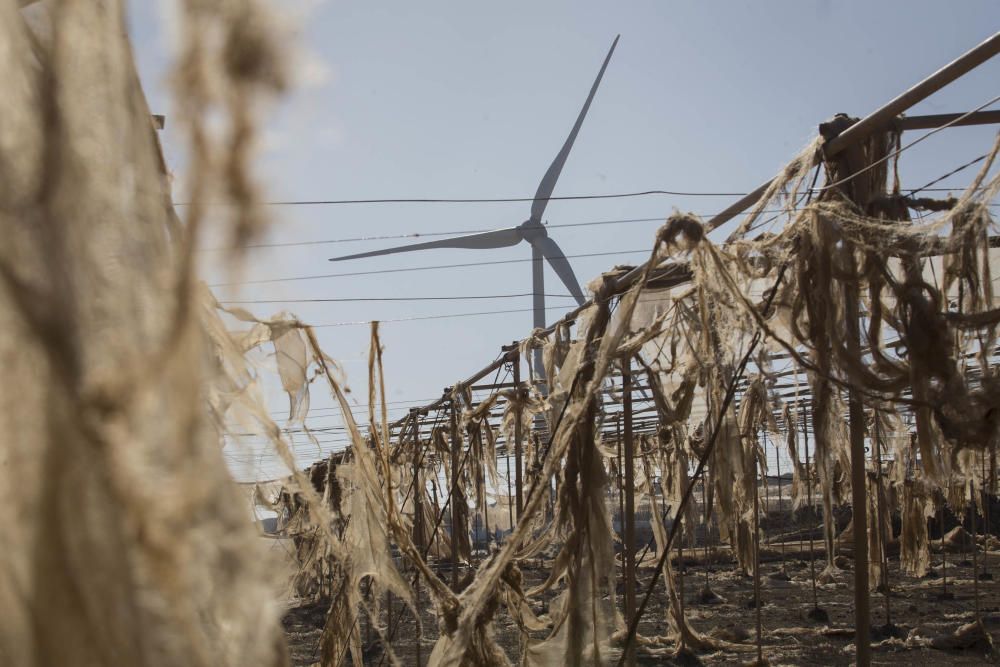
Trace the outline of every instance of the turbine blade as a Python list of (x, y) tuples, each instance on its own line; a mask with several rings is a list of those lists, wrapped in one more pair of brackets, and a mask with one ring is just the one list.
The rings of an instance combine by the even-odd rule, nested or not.
[(501, 248), (515, 245), (523, 239), (516, 227), (498, 230), (450, 238), (407, 245), (331, 258), (329, 261), (340, 261), (393, 254), (421, 250), (444, 248), (483, 249)]
[(543, 177), (536, 192), (531, 208), (531, 220), (540, 221), (571, 149), (590, 107), (620, 36), (619, 34), (613, 42), (580, 113), (565, 143)]
[(586, 299), (573, 270), (565, 255), (555, 241), (546, 236), (532, 241), (532, 245), (537, 248), (549, 263), (564, 284), (580, 305), (584, 303)]

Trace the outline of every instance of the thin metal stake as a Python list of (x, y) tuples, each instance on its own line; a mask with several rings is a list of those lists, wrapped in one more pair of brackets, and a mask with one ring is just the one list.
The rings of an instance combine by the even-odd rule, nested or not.
[[(624, 526), (625, 606), (625, 623), (632, 623), (636, 614), (635, 544), (634, 465), (634, 448), (633, 433), (631, 360), (629, 356), (621, 361), (624, 444), (625, 507)], [(635, 665), (635, 648), (630, 642), (626, 647), (625, 665)]]
[[(813, 504), (812, 481), (812, 471), (810, 463), (810, 458), (808, 442), (809, 428), (809, 423), (807, 411), (803, 409), (803, 435), (805, 455), (807, 492), (808, 500), (807, 508), (811, 516), (810, 523), (815, 520), (815, 505)], [(812, 529), (809, 529), (810, 556), (810, 563), (811, 585), (814, 603), (814, 609), (818, 609), (818, 596), (815, 567), (814, 539)]]
[(972, 546), (973, 566), (974, 596), (974, 604), (976, 623), (980, 622), (979, 578), (975, 520), (976, 508), (976, 492), (973, 479), (969, 481), (970, 501), (970, 506), (968, 510)]
[(457, 592), (458, 588), (459, 532), (465, 528), (458, 525), (461, 517), (456, 493), (458, 488), (460, 476), (460, 452), (461, 446), (458, 435), (458, 424), (457, 405), (453, 399), (450, 406), (451, 434), (451, 468), (452, 476), (449, 497), (451, 504), (452, 515), (451, 554), (452, 589)]
[[(414, 518), (413, 522), (414, 544), (418, 552), (422, 549), (423, 537), (423, 511), (422, 506), (423, 496), (426, 490), (420, 482), (421, 460), (421, 449), (419, 445), (419, 427), (417, 421), (417, 410), (411, 410), (411, 416), (413, 424), (413, 450)], [(422, 625), (418, 622), (414, 632), (415, 652), (416, 667), (421, 667), (422, 659)], [(414, 565), (414, 584), (415, 606), (418, 615), (421, 608), (421, 597), (420, 570)]]
[[(776, 442), (774, 447), (776, 460), (776, 468), (778, 484), (778, 514), (781, 515), (782, 511), (782, 505), (783, 501), (782, 494), (782, 480), (780, 464), (780, 451)], [(781, 545), (781, 567), (783, 573), (786, 569), (785, 552), (785, 540), (782, 538)], [(767, 440), (765, 435), (765, 442)]]
[[(883, 589), (886, 615), (886, 625), (892, 626), (891, 615), (888, 550), (887, 545), (891, 535), (887, 535), (882, 518), (882, 514), (885, 501), (884, 496), (881, 450), (881, 441), (882, 437), (879, 424), (878, 411), (874, 410), (874, 441), (876, 472), (876, 510), (878, 515), (876, 518), (881, 544), (882, 580), (881, 584)], [(889, 528), (891, 532), (891, 521)]]
[(517, 398), (514, 427), (515, 473), (516, 515), (519, 523), (523, 506), (523, 482), (522, 471), (523, 467), (522, 458), (523, 454), (522, 445), (523, 438), (522, 427), (522, 417), (524, 390), (521, 384), (520, 373), (520, 356), (516, 347), (511, 356), (512, 368), (512, 378)]
[[(760, 588), (760, 503), (759, 484), (755, 483), (754, 488), (754, 598), (756, 613), (756, 640), (758, 665), (764, 665), (762, 647), (762, 629), (761, 610), (762, 604)], [(755, 474), (760, 474), (760, 461), (755, 459)], [(758, 434), (755, 428), (753, 440), (757, 440)]]

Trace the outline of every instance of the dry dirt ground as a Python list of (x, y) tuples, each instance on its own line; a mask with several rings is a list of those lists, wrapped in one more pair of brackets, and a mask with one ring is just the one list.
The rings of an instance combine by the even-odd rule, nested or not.
[[(873, 648), (874, 664), (940, 665), (979, 665), (999, 662), (985, 641), (971, 641), (962, 649), (940, 649), (920, 645), (949, 634), (975, 619), (973, 568), (965, 553), (948, 553), (946, 565), (940, 553), (932, 553), (932, 572), (921, 580), (900, 575), (897, 562), (890, 563), (890, 614), (896, 628), (886, 629), (885, 595), (872, 593)], [(787, 546), (783, 569), (789, 580), (775, 576), (782, 572), (781, 552), (771, 549), (762, 558), (762, 640), (764, 657), (773, 665), (848, 665), (853, 663), (853, 577), (850, 560), (840, 559), (844, 568), (831, 583), (816, 585), (817, 606), (827, 613), (828, 621), (809, 618), (814, 607), (808, 550), (793, 554)], [(755, 610), (752, 605), (753, 579), (737, 574), (723, 552), (710, 558), (707, 568), (702, 554), (684, 567), (685, 612), (692, 626), (700, 632), (729, 642), (725, 649), (697, 653), (696, 660), (705, 665), (751, 664), (756, 658)], [(294, 665), (307, 666), (319, 660), (318, 643), (325, 614), (326, 604), (292, 604), (284, 620)], [(415, 618), (398, 601), (393, 605), (392, 646), (402, 665), (417, 665)], [(1000, 647), (1000, 585), (989, 578), (978, 581), (980, 617), (995, 646)], [(639, 627), (641, 635), (654, 636), (666, 633), (665, 590), (660, 581)], [(496, 635), (513, 662), (520, 639), (504, 608), (497, 612)], [(424, 596), (422, 611), (421, 663), (426, 665), (438, 628)], [(376, 635), (364, 621), (361, 634), (366, 641), (365, 665), (387, 664)], [(646, 654), (640, 649), (637, 664), (698, 664), (695, 660), (673, 661)], [(524, 574), (528, 584), (540, 581), (546, 570), (526, 566)], [(986, 572), (1000, 571), (1000, 552), (987, 553)], [(709, 604), (699, 599), (707, 577), (710, 589), (720, 598)], [(638, 585), (640, 596), (649, 583), (652, 568), (641, 568)], [(618, 652), (607, 655), (610, 664), (617, 662)], [(445, 563), (442, 575), (449, 581), (449, 566)], [(979, 570), (984, 570), (983, 553), (979, 553)], [(820, 572), (824, 563), (816, 560), (816, 573)]]
[[(763, 657), (772, 665), (851, 665), (854, 659), (853, 571), (849, 544), (844, 544), (831, 582), (821, 583), (825, 559), (822, 550), (820, 516), (805, 508), (792, 512), (787, 494), (771, 483), (761, 501), (767, 511), (762, 519), (761, 612)], [(959, 524), (957, 518), (948, 513), (929, 523), (932, 569), (925, 578), (905, 577), (899, 570), (897, 542), (889, 544), (890, 626), (886, 622), (886, 595), (871, 591), (873, 664), (946, 665), (1000, 664), (1000, 542), (991, 536), (989, 552), (978, 551), (978, 571), (989, 573), (978, 581), (979, 618), (996, 651), (985, 637), (960, 640), (964, 648), (931, 648), (928, 644), (943, 646), (957, 629), (976, 620), (972, 552), (941, 552), (941, 526), (946, 533)], [(637, 665), (682, 664), (729, 665), (750, 664), (756, 660), (756, 611), (752, 604), (754, 579), (738, 574), (726, 547), (705, 552), (702, 546), (684, 551), (684, 568), (675, 556), (674, 572), (682, 572), (685, 615), (694, 629), (726, 646), (672, 661), (644, 650), (640, 646)], [(311, 665), (319, 660), (319, 641), (328, 603), (303, 603), (292, 600), (284, 621), (295, 667)], [(412, 613), (395, 600), (390, 626), (384, 602), (379, 624), (389, 632), (394, 653), (403, 665), (417, 665), (417, 626)], [(642, 637), (666, 635), (666, 591), (662, 578), (655, 588), (638, 630)], [(522, 638), (502, 604), (494, 624), (497, 640), (516, 665)], [(421, 601), (420, 665), (425, 665), (439, 631), (425, 591)], [(365, 618), (360, 624), (365, 648), (364, 665), (387, 665), (378, 637)], [(525, 590), (542, 582), (549, 570), (547, 562), (521, 563)], [(637, 546), (652, 544), (648, 506), (637, 511)], [(652, 576), (655, 554), (647, 552), (638, 573), (637, 599), (645, 592)], [(836, 532), (848, 529), (850, 508), (835, 509)], [(697, 543), (719, 544), (717, 528), (706, 535), (702, 525), (698, 530)], [(1000, 502), (994, 499), (992, 517), (993, 535), (1000, 534)], [(549, 591), (533, 610), (541, 616), (557, 591)], [(452, 581), (449, 563), (433, 564), (445, 582)], [(613, 647), (606, 657), (607, 664), (617, 664), (621, 649)], [(621, 608), (624, 590), (619, 566), (617, 598)], [(713, 596), (710, 602), (702, 597), (706, 579)], [(609, 507), (618, 528), (621, 508)], [(810, 614), (817, 606), (826, 616), (813, 619)], [(818, 579), (814, 594), (811, 561)], [(896, 515), (894, 534), (901, 528)]]

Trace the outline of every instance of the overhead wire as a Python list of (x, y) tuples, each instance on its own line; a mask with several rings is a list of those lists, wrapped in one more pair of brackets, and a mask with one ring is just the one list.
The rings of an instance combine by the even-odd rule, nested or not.
[[(345, 243), (408, 239), (417, 239), (429, 237), (454, 236), (494, 231), (498, 228), (480, 228), (430, 232), (413, 232), (393, 234), (301, 241), (249, 244), (242, 248), (247, 249), (257, 249), (323, 245)], [(645, 222), (661, 222), (665, 219), (663, 215), (654, 217), (602, 220), (573, 223), (544, 224), (546, 229), (573, 227), (578, 227)], [(225, 251), (230, 249), (225, 247), (200, 248), (200, 252)]]
[[(250, 244), (242, 247), (246, 249), (257, 249), (325, 245), (332, 244), (406, 239), (419, 239), (427, 237), (455, 236), (488, 232), (497, 230), (497, 228), (479, 228), (444, 231), (426, 232), (410, 232), (404, 233), (314, 240)], [(653, 222), (662, 222), (666, 219), (664, 215), (650, 217), (600, 220), (583, 222), (544, 224), (546, 229), (584, 227)], [(200, 248), (200, 252), (223, 251), (230, 249), (225, 247)], [(711, 217), (713, 214), (697, 214), (703, 217)], [(773, 211), (762, 211), (762, 213), (777, 212)]]
[[(410, 301), (440, 301), (463, 300), (500, 299), (532, 297), (535, 293), (528, 292), (524, 293), (482, 295), (452, 296), (387, 297), (300, 298), (278, 299), (244, 300), (220, 300), (220, 303), (230, 305), (300, 303), (363, 302)], [(572, 294), (548, 294), (544, 297), (575, 299)]]
[[(242, 246), (245, 250), (259, 249), (316, 246), (347, 243), (427, 238), (428, 237), (447, 237), (496, 231), (497, 227), (426, 232), (410, 232), (395, 234), (390, 234), (298, 241), (258, 243)], [(571, 223), (544, 223), (546, 229), (589, 227), (639, 223), (664, 222), (666, 215), (649, 217), (599, 220)], [(962, 170), (959, 169), (915, 191), (948, 191), (952, 188), (930, 188), (930, 186)], [(788, 209), (762, 209), (761, 214), (795, 212), (797, 208)], [(217, 252), (231, 250), (224, 246), (200, 248), (198, 252)], [(700, 218), (713, 218), (718, 213), (696, 213)], [(982, 160), (986, 156), (982, 156), (972, 163)]]
[(888, 153), (881, 158), (834, 182), (825, 184), (819, 188), (811, 191), (822, 192), (839, 186), (899, 155), (939, 132), (958, 123), (969, 116), (992, 105), (1000, 100), (1000, 94), (974, 109), (930, 130), (911, 142)]
[[(221, 301), (227, 304), (261, 304), (325, 302), (478, 300), (485, 299), (518, 298), (533, 296), (533, 292), (500, 295), (438, 296), (406, 297), (373, 297), (369, 298), (353, 297), (331, 298), (235, 300)], [(241, 284), (254, 284), (374, 274), (501, 264), (537, 261), (533, 258), (520, 259), (404, 268), (379, 271), (351, 272), (256, 281), (248, 281)], [(509, 309), (468, 313), (438, 314), (378, 320), (382, 322), (400, 322), (430, 320), (529, 312), (534, 309)], [(948, 172), (917, 189), (910, 191), (911, 196), (918, 192), (931, 190), (933, 185), (985, 159), (986, 155), (982, 155)], [(581, 226), (630, 221), (654, 221), (660, 218), (644, 218), (615, 221), (596, 221), (585, 223), (567, 223), (559, 226)], [(911, 147), (938, 131), (957, 121), (957, 119), (928, 132), (895, 152), (898, 154)], [(620, 254), (645, 253), (645, 250), (573, 254), (566, 257), (606, 256)], [(351, 321), (313, 325), (318, 328), (362, 325), (370, 322), (366, 321)], [(791, 211), (783, 208), (777, 215), (754, 226), (758, 228)], [(574, 298), (570, 294), (545, 294), (549, 298)], [(983, 108), (1000, 100), (999, 96), (979, 108)], [(859, 171), (840, 180), (844, 182), (858, 175)], [(820, 191), (827, 186), (820, 188), (810, 188), (809, 192)], [(558, 309), (551, 306), (545, 310)]]
[[(435, 400), (436, 397), (418, 399), (391, 401), (387, 401), (385, 405), (397, 405), (420, 404)], [(313, 407), (309, 408), (309, 414), (312, 415), (320, 411), (334, 411), (334, 414), (340, 414), (342, 410), (340, 406), (334, 405), (333, 406)], [(365, 411), (364, 414), (367, 414), (368, 404), (360, 405), (350, 405), (352, 414), (356, 411)], [(287, 414), (288, 410), (279, 410), (268, 413), (272, 416), (281, 416)]]
[(947, 178), (956, 174), (980, 162), (988, 157), (989, 153), (985, 153), (929, 182), (923, 186), (909, 191), (909, 197), (921, 192), (929, 190), (931, 186), (936, 184)]
[[(310, 325), (314, 328), (322, 328), (365, 325), (370, 325), (373, 320), (382, 323), (389, 323), (458, 318), (534, 312), (534, 308), (523, 308), (521, 309), (510, 309), (502, 310), (430, 315), (384, 319), (349, 321)], [(565, 311), (565, 307), (559, 306), (544, 307), (544, 311)]]
[[(310, 325), (314, 328), (334, 327), (360, 325), (368, 325), (373, 321), (378, 321), (379, 323), (416, 321), (468, 317), (518, 313), (525, 313), (534, 312), (535, 308), (524, 308), (522, 309), (512, 309), (463, 313), (438, 314), (388, 319), (352, 321), (314, 325)], [(552, 310), (565, 311), (565, 308), (561, 306), (546, 306), (543, 310), (548, 311)], [(647, 303), (657, 299), (643, 301)], [(670, 297), (663, 297), (664, 300)]]
[[(232, 282), (209, 284), (210, 288), (227, 287), (233, 287), (258, 284), (267, 284), (357, 276), (457, 268), (478, 267), (492, 265), (503, 265), (539, 261), (533, 258), (519, 258), (506, 260), (494, 260), (454, 264), (428, 265), (401, 268), (324, 274)], [(564, 255), (567, 258), (597, 257), (633, 254), (649, 254), (649, 249), (609, 251), (602, 252), (573, 254)]]
[[(480, 198), (434, 198), (428, 197), (352, 199), (328, 200), (283, 200), (262, 202), (263, 205), (272, 206), (341, 205), (372, 204), (462, 204), (485, 203), (512, 203), (541, 201), (618, 199), (651, 196), (680, 196), (703, 197), (744, 196), (746, 192), (720, 192), (678, 191), (651, 189), (652, 190), (599, 194), (569, 195), (542, 197), (531, 196)], [(174, 206), (188, 206), (191, 202), (174, 202)]]
[[(405, 233), (299, 241), (264, 243), (245, 245), (242, 249), (258, 249), (317, 246), (344, 243), (412, 239), (420, 239), (428, 237), (447, 237), (496, 231), (498, 228), (478, 228), (431, 232), (409, 232)], [(600, 220), (582, 222), (545, 224), (545, 229), (589, 227), (637, 223), (664, 222), (666, 215), (650, 217)], [(941, 192), (952, 191), (957, 188), (934, 188), (928, 187), (984, 159), (985, 155), (911, 192), (911, 195), (917, 192)], [(761, 210), (761, 214), (775, 213), (780, 214), (799, 211), (799, 208)], [(199, 252), (227, 251), (231, 248), (221, 247), (199, 248)], [(713, 218), (717, 213), (696, 213), (700, 218)], [(997, 203), (989, 206), (997, 207)]]
[[(487, 203), (511, 203), (541, 201), (574, 200), (593, 200), (630, 198), (648, 196), (723, 197), (746, 196), (749, 192), (714, 192), (651, 190), (633, 192), (598, 194), (539, 197), (461, 198), (391, 198), (324, 200), (319, 199), (309, 200), (281, 200), (260, 202), (265, 206), (298, 206), (388, 204), (464, 204)], [(174, 202), (174, 206), (189, 206), (191, 202)], [(216, 206), (226, 206), (223, 202)]]
[[(381, 323), (407, 322), (416, 321), (445, 319), (520, 313), (529, 313), (534, 312), (535, 308), (525, 308), (521, 309), (508, 309), (502, 310), (444, 314), (438, 314), (397, 318), (349, 321), (309, 325), (313, 328), (322, 328), (369, 325), (374, 321)], [(547, 306), (542, 310), (549, 311), (555, 310), (565, 312), (565, 308), (561, 306)]]

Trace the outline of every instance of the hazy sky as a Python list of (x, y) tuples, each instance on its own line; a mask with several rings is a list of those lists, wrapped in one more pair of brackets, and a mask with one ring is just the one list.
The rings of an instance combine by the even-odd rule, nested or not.
[[(530, 196), (567, 135), (615, 34), (622, 38), (554, 194), (581, 195), (658, 189), (709, 192), (745, 192), (772, 176), (815, 135), (817, 124), (838, 112), (863, 116), (1000, 28), (1000, 2), (834, 1), (780, 2), (335, 2), (275, 3), (295, 8), (300, 22), (299, 87), (282, 102), (267, 123), (258, 171), (272, 201), (424, 197), (457, 198)], [(317, 325), (506, 309), (525, 309), (513, 314), (388, 323), (383, 326), (390, 401), (429, 400), (497, 357), (500, 347), (531, 332), (530, 297), (495, 300), (271, 304), (247, 306), (261, 316), (284, 308)], [(367, 236), (487, 229), (517, 225), (528, 217), (529, 203), (425, 204), (274, 207), (275, 223), (265, 242), (287, 243)], [(530, 262), (479, 267), (405, 272), (218, 288), (219, 299), (474, 296), (531, 292)], [(247, 280), (530, 258), (528, 245), (489, 251), (439, 250), (333, 264), (328, 257), (407, 242), (399, 239), (254, 250), (249, 256)], [(166, 82), (171, 50), (163, 2), (132, 2), (131, 24), (143, 80), (154, 111), (169, 116), (162, 137), (172, 166), (183, 164)], [(570, 259), (582, 284), (617, 264), (642, 261), (659, 223), (651, 221), (557, 229), (550, 233), (568, 255), (617, 252), (621, 255)], [(735, 197), (658, 197), (550, 202), (544, 218), (551, 224), (664, 217), (676, 208), (706, 215), (722, 209)], [(903, 155), (904, 184), (915, 188), (988, 150), (996, 128), (968, 128), (943, 131)], [(913, 114), (968, 111), (1000, 94), (1000, 62), (997, 58), (913, 109)], [(318, 328), (327, 352), (343, 361), (360, 403), (365, 403), (366, 325)], [(202, 254), (209, 283), (226, 278), (212, 267), (212, 253)], [(547, 272), (547, 292), (566, 294), (553, 272)], [(945, 182), (960, 187), (971, 175), (968, 171)], [(336, 425), (336, 418), (316, 416), (315, 426)], [(549, 299), (549, 306), (573, 306), (569, 299)], [(331, 404), (316, 391), (314, 408)], [(263, 477), (278, 469), (264, 459)], [(275, 392), (273, 409), (286, 406)]]

